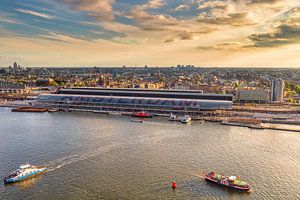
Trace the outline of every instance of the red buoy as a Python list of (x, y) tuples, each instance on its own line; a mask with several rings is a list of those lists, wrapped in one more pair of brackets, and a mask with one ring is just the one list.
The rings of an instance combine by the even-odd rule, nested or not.
[(172, 184), (172, 188), (175, 189), (176, 189), (177, 186), (175, 180)]

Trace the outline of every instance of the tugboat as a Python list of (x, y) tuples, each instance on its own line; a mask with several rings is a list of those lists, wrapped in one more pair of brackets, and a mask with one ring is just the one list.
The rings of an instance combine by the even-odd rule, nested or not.
[(188, 115), (184, 115), (186, 116), (182, 117), (180, 121), (182, 122), (180, 123), (187, 123), (191, 122), (192, 118)]
[(46, 167), (44, 166), (34, 166), (27, 163), (27, 164), (22, 165), (15, 171), (11, 173), (11, 174), (4, 178), (4, 184), (12, 183), (25, 180), (26, 179), (30, 178), (38, 174), (42, 173), (46, 171)]
[(154, 116), (149, 113), (142, 111), (140, 112), (135, 112), (133, 115), (133, 117), (147, 118), (151, 118)]
[(211, 182), (234, 189), (241, 191), (248, 191), (250, 190), (250, 186), (244, 181), (239, 179), (239, 177), (233, 176), (226, 177), (223, 175), (218, 174), (214, 172), (211, 172), (205, 175), (205, 180)]

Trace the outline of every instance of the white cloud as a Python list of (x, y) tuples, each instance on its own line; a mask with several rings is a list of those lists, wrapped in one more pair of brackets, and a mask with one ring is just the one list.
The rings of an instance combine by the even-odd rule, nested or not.
[(174, 9), (175, 11), (186, 10), (190, 8), (190, 6), (186, 4), (181, 4), (179, 5)]
[(15, 11), (22, 13), (31, 15), (43, 18), (50, 19), (54, 19), (55, 17), (50, 15), (34, 11), (22, 9), (15, 9)]
[(2, 22), (14, 24), (18, 24), (21, 23), (17, 20), (8, 18), (4, 16), (0, 16), (0, 22)]
[(165, 5), (165, 3), (166, 5), (165, 0), (150, 0), (147, 5), (149, 8), (159, 8)]

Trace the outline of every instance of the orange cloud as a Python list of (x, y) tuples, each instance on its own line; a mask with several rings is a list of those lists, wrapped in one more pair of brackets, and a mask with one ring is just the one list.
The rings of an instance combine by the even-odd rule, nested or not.
[(114, 17), (112, 5), (114, 2), (114, 0), (64, 0), (64, 2), (69, 4), (70, 6), (71, 4), (71, 8), (77, 11), (83, 11), (87, 12), (89, 16), (96, 18), (98, 20), (114, 20)]

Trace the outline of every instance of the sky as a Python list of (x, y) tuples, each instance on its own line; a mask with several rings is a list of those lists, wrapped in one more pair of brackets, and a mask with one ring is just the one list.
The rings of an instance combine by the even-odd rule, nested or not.
[(173, 66), (190, 64), (201, 67), (300, 67), (300, 0), (294, 0), (0, 0), (0, 66), (10, 66), (15, 60), (23, 66), (34, 67), (49, 67), (122, 66)]

